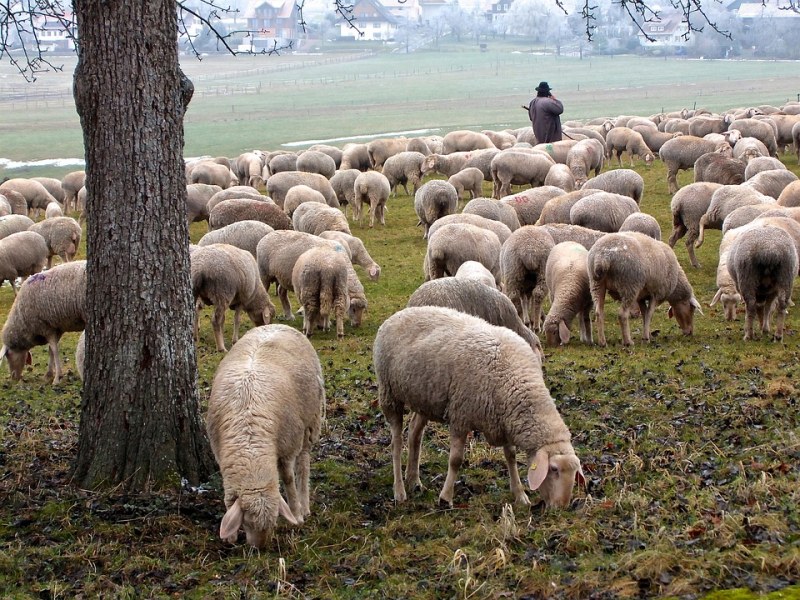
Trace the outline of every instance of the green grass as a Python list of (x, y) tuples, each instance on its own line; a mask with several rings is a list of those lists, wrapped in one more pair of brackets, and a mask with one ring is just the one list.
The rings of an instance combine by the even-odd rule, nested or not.
[[(589, 482), (567, 510), (544, 512), (541, 508), (505, 507), (511, 500), (502, 452), (488, 448), (478, 435), (472, 441), (456, 487), (455, 508), (444, 511), (435, 504), (447, 466), (447, 430), (433, 425), (425, 436), (421, 478), (426, 488), (400, 507), (393, 504), (389, 434), (376, 403), (376, 384), (371, 364), (371, 345), (380, 322), (402, 307), (422, 279), (423, 242), (408, 195), (390, 199), (386, 228), (352, 227), (384, 270), (378, 283), (362, 278), (370, 304), (365, 324), (338, 342), (332, 333), (312, 337), (323, 367), (328, 401), (327, 421), (312, 464), (312, 517), (299, 529), (281, 528), (263, 552), (223, 543), (215, 535), (224, 509), (217, 477), (200, 493), (188, 489), (159, 495), (127, 496), (74, 489), (67, 478), (75, 450), (80, 389), (71, 361), (77, 334), (65, 334), (62, 345), (69, 373), (56, 389), (45, 383), (46, 347), (34, 348), (34, 365), (19, 384), (0, 379), (0, 596), (13, 598), (74, 596), (226, 598), (230, 597), (391, 598), (558, 598), (695, 597), (720, 589), (711, 598), (756, 598), (756, 592), (774, 591), (768, 598), (799, 598), (800, 588), (786, 586), (800, 579), (800, 431), (798, 420), (798, 374), (800, 318), (796, 306), (789, 310), (786, 340), (742, 343), (742, 321), (727, 323), (719, 309), (706, 307), (713, 294), (719, 232), (713, 231), (697, 255), (704, 267), (692, 269), (681, 241), (675, 250), (706, 312), (696, 319), (694, 336), (686, 339), (661, 309), (653, 320), (654, 341), (623, 350), (616, 319), (609, 318), (607, 349), (574, 342), (564, 348), (548, 348), (544, 378), (569, 427)], [(646, 181), (643, 209), (657, 217), (666, 236), (671, 229), (664, 166), (638, 166)], [(199, 350), (200, 392), (205, 404), (218, 360), (207, 311), (202, 318)], [(4, 318), (13, 299), (7, 285), (0, 290), (0, 318)], [(193, 225), (192, 241), (202, 236), (204, 225)], [(785, 164), (800, 173), (791, 156)]]

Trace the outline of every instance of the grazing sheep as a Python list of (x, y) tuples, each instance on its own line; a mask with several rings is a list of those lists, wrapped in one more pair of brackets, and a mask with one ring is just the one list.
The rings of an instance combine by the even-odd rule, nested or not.
[(298, 258), (309, 249), (320, 246), (330, 247), (348, 253), (350, 248), (338, 241), (325, 239), (309, 233), (283, 230), (271, 232), (262, 238), (257, 247), (257, 261), (261, 280), (265, 289), (269, 289), (274, 281), (277, 285), (277, 290), (285, 318), (292, 320), (294, 317), (288, 297), (288, 292), (293, 290), (292, 273)]
[(473, 260), (481, 263), (494, 275), (496, 284), (500, 284), (500, 266), (499, 262), (501, 246), (498, 236), (487, 229), (466, 223), (453, 223), (439, 227), (429, 238), (424, 264), (425, 281), (447, 276), (454, 276), (461, 264), (466, 261)]
[(305, 185), (321, 193), (325, 198), (326, 203), (330, 206), (338, 208), (339, 206), (338, 200), (329, 180), (325, 176), (315, 173), (300, 171), (286, 171), (271, 175), (267, 181), (267, 190), (268, 194), (277, 205), (283, 208), (286, 195), (291, 188), (297, 185)]
[(798, 160), (798, 164), (800, 164), (800, 123), (795, 123), (792, 128), (792, 134), (793, 144)]
[[(545, 204), (551, 199), (565, 194), (565, 190), (555, 186), (546, 185), (536, 188), (532, 188), (507, 196), (501, 197), (500, 202), (512, 206), (516, 212), (520, 225), (534, 225), (541, 215), (542, 210)], [(554, 169), (558, 165), (554, 165), (549, 173)], [(565, 164), (560, 166), (568, 170)]]
[(298, 155), (293, 152), (285, 152), (272, 156), (269, 160), (267, 166), (268, 172), (270, 176), (281, 172), (292, 171), (297, 171), (297, 163)]
[[(13, 213), (13, 209), (8, 199), (5, 195), (0, 195), (0, 216), (6, 216)], [(49, 207), (54, 203), (52, 203), (48, 205), (48, 209)], [(54, 204), (58, 205), (57, 203)]]
[[(248, 199), (274, 203), (271, 198), (263, 195), (256, 190), (248, 186), (242, 186), (236, 185), (226, 189), (215, 192), (207, 201), (205, 205), (205, 212), (210, 215), (210, 213), (216, 205), (225, 200), (234, 199)], [(206, 188), (217, 188), (220, 186), (206, 186)], [(205, 184), (191, 184), (194, 185), (207, 185)]]
[(667, 169), (667, 180), (670, 194), (675, 194), (678, 190), (677, 175), (680, 170), (692, 169), (697, 159), (704, 154), (716, 151), (721, 145), (713, 141), (689, 135), (682, 135), (666, 142), (661, 148), (659, 154)]
[(216, 205), (210, 212), (209, 219), (209, 230), (219, 229), (238, 221), (247, 220), (255, 220), (260, 221), (275, 229), (292, 229), (292, 223), (281, 207), (271, 202), (241, 198), (225, 200)]
[(699, 227), (699, 234), (694, 247), (699, 248), (703, 243), (706, 229), (721, 229), (724, 219), (735, 209), (746, 205), (766, 203), (775, 205), (775, 200), (762, 194), (753, 188), (737, 185), (722, 186), (713, 193), (708, 209), (700, 220)]
[(189, 224), (199, 221), (208, 221), (209, 215), (208, 202), (216, 193), (223, 190), (219, 186), (204, 184), (189, 184), (186, 186), (187, 198), (187, 219)]
[(48, 246), (44, 238), (38, 233), (31, 231), (21, 231), (0, 239), (0, 286), (8, 280), (16, 297), (17, 292), (16, 279), (20, 277), (24, 279), (43, 270), (48, 258)]
[(47, 262), (47, 269), (51, 268), (53, 256), (58, 255), (63, 262), (69, 262), (73, 260), (78, 251), (82, 233), (81, 225), (73, 218), (63, 216), (44, 220), (31, 226), (28, 231), (37, 232), (45, 239), (48, 251)]
[(722, 229), (723, 237), (729, 231), (743, 226), (761, 217), (768, 216), (789, 216), (786, 210), (779, 206), (769, 203), (764, 204), (746, 205), (738, 208), (734, 210), (726, 216), (723, 222)]
[(310, 151), (318, 151), (330, 157), (334, 162), (335, 169), (339, 169), (343, 155), (343, 150), (335, 146), (324, 144), (314, 144), (307, 149)]
[(410, 138), (406, 146), (405, 150), (411, 152), (417, 152), (422, 154), (426, 156), (432, 153), (432, 152), (425, 139), (421, 138)]
[(45, 272), (38, 273), (28, 278), (20, 288), (2, 330), (3, 347), (0, 351), (0, 361), (4, 356), (8, 361), (12, 380), (20, 380), (25, 364), (31, 364), (30, 349), (36, 345), (47, 344), (49, 348), (47, 378), (53, 378), (53, 385), (59, 384), (62, 374), (62, 365), (58, 347), (59, 341), (64, 332), (81, 331), (85, 326), (86, 261), (75, 261), (55, 266)]
[(587, 264), (588, 260), (588, 250), (583, 246), (575, 242), (562, 242), (553, 247), (547, 259), (545, 269), (545, 282), (550, 293), (551, 307), (544, 320), (543, 328), (548, 346), (567, 345), (570, 339), (570, 326), (575, 316), (580, 315), (580, 340), (585, 343), (592, 343), (590, 314), (592, 306), (592, 298), (590, 290)]
[(409, 195), (408, 184), (412, 185), (413, 193), (416, 193), (420, 185), (422, 177), (422, 164), (425, 159), (425, 154), (419, 152), (407, 151), (403, 151), (388, 158), (383, 166), (382, 172), (389, 182), (393, 197), (397, 195), (397, 186), (402, 185), (406, 195)]
[(798, 272), (798, 256), (795, 244), (790, 235), (778, 227), (766, 226), (749, 228), (736, 237), (731, 246), (727, 265), (729, 273), (745, 305), (746, 314), (744, 340), (753, 339), (753, 321), (757, 314), (760, 324), (762, 333), (769, 333), (771, 313), (777, 311), (775, 341), (782, 340), (786, 310), (791, 300), (794, 279)]
[[(517, 471), (516, 450), (527, 452), (528, 483), (532, 490), (539, 489), (547, 507), (563, 507), (569, 504), (575, 480), (583, 483), (584, 477), (570, 441), (570, 433), (560, 416), (542, 378), (540, 358), (517, 334), (473, 316), (444, 307), (411, 307), (396, 313), (381, 325), (375, 339), (373, 353), (380, 405), (391, 431), (395, 501), (406, 501), (406, 490), (402, 478), (403, 414), (407, 409), (414, 412), (409, 427), (409, 450), (406, 484), (412, 489), (419, 486), (419, 459), (423, 430), (428, 421), (447, 422), (450, 430), (450, 452), (448, 474), (439, 497), (441, 503), (452, 505), (454, 484), (463, 459), (466, 438), (471, 431), (480, 430), (489, 444), (502, 446), (510, 474), (511, 489), (516, 503), (529, 504)], [(443, 347), (457, 347), (458, 353), (442, 352)]]
[(294, 211), (292, 219), (293, 228), (297, 231), (318, 235), (325, 231), (341, 231), (349, 234), (351, 233), (347, 219), (343, 213), (338, 209), (327, 206), (319, 203), (312, 202), (302, 204)]
[(344, 207), (345, 215), (347, 211), (347, 206), (352, 204), (354, 193), (354, 184), (356, 177), (362, 172), (357, 169), (348, 169), (344, 170), (338, 170), (330, 180), (331, 185), (335, 193), (340, 205)]
[(775, 123), (777, 130), (776, 142), (781, 153), (788, 151), (788, 147), (793, 145), (792, 129), (796, 123), (800, 122), (800, 115), (794, 114), (774, 114), (770, 116), (771, 121)]
[(798, 181), (798, 177), (792, 172), (786, 169), (773, 170), (763, 171), (754, 175), (743, 183), (743, 187), (750, 187), (765, 195), (775, 199), (779, 198), (784, 189), (790, 184)]
[(348, 316), (352, 327), (356, 328), (361, 326), (363, 317), (367, 310), (368, 304), (364, 288), (352, 264), (348, 260), (347, 267), (347, 288), (349, 301)]
[(690, 122), (685, 118), (667, 118), (663, 124), (663, 131), (667, 133), (681, 133), (685, 135), (689, 135)]
[(644, 186), (644, 179), (636, 171), (629, 169), (615, 169), (601, 174), (594, 177), (585, 182), (581, 189), (587, 190), (594, 189), (630, 197), (638, 204), (640, 204), (643, 196)]
[(744, 161), (746, 163), (755, 158), (769, 155), (769, 152), (766, 146), (758, 139), (749, 137), (743, 137), (737, 141), (733, 147), (733, 156)]
[(451, 223), (465, 223), (484, 228), (496, 234), (502, 245), (510, 236), (512, 232), (506, 225), (499, 221), (487, 218), (477, 214), (465, 213), (456, 213), (447, 215), (435, 221), (431, 226), (428, 233), (428, 237), (432, 236), (438, 228)]
[(356, 143), (349, 143), (344, 145), (340, 167), (340, 170), (357, 169), (363, 172), (370, 169), (370, 159), (368, 149), (366, 144)]
[(674, 316), (684, 335), (691, 335), (693, 330), (693, 312), (701, 308), (694, 295), (692, 288), (669, 245), (638, 232), (609, 233), (596, 243), (588, 253), (588, 266), (591, 291), (595, 309), (599, 345), (606, 346), (605, 327), (605, 297), (607, 292), (620, 303), (620, 321), (623, 345), (632, 346), (629, 321), (631, 312), (638, 307), (643, 319), (642, 339), (649, 342), (651, 319), (658, 305), (665, 301), (670, 304), (669, 317)]
[(603, 166), (605, 155), (605, 148), (603, 144), (594, 139), (586, 139), (580, 141), (569, 150), (567, 156), (566, 163), (574, 177), (576, 186), (580, 187), (587, 181), (589, 172), (594, 171), (595, 176), (599, 175)]
[(502, 151), (495, 148), (493, 149), (480, 150), (469, 153), (466, 160), (463, 164), (461, 170), (473, 167), (479, 169), (482, 173), (484, 181), (491, 182), (492, 180), (491, 169), (491, 162), (494, 157)]
[(254, 258), (258, 255), (256, 251), (258, 244), (263, 237), (275, 230), (268, 225), (260, 221), (250, 220), (242, 220), (207, 233), (198, 242), (198, 246), (206, 246), (221, 243), (228, 244), (249, 252)]
[(649, 236), (658, 241), (661, 241), (662, 237), (661, 229), (659, 223), (655, 218), (648, 214), (640, 212), (636, 212), (626, 217), (619, 229), (620, 232), (627, 231), (637, 231)]
[(581, 199), (599, 191), (595, 189), (581, 189), (568, 193), (553, 197), (543, 205), (539, 218), (535, 224), (540, 225), (551, 223), (570, 223), (570, 212), (573, 205)]
[(336, 248), (325, 245), (311, 248), (299, 256), (292, 270), (292, 285), (300, 303), (303, 307), (303, 331), (307, 337), (311, 337), (318, 325), (328, 332), (330, 316), (335, 317), (337, 337), (342, 338), (344, 334), (344, 317), (349, 308), (348, 275), (349, 256), (341, 245)]
[(731, 130), (736, 130), (740, 131), (743, 137), (748, 137), (756, 139), (763, 143), (767, 150), (768, 156), (777, 157), (777, 144), (775, 132), (772, 125), (760, 120), (751, 118), (737, 119), (731, 122), (729, 128)]
[(456, 130), (447, 133), (444, 137), (443, 142), (442, 154), (448, 155), (457, 152), (468, 152), (483, 149), (491, 149), (496, 147), (488, 136), (482, 133), (466, 130)]
[(657, 156), (662, 146), (668, 141), (683, 134), (680, 132), (669, 133), (661, 132), (656, 128), (638, 125), (631, 128), (636, 132), (640, 134), (648, 148), (650, 148), (654, 155)]
[(755, 175), (763, 171), (774, 170), (785, 170), (786, 166), (779, 160), (775, 158), (766, 156), (759, 156), (748, 161), (745, 170), (745, 180), (749, 180)]
[(538, 225), (536, 226), (549, 234), (553, 240), (555, 244), (569, 241), (578, 243), (583, 246), (588, 250), (595, 244), (597, 240), (606, 235), (606, 232), (599, 231), (576, 225), (560, 223), (550, 223), (552, 224)]
[(496, 148), (501, 149), (506, 149), (515, 145), (517, 141), (516, 136), (507, 131), (499, 131), (483, 130), (480, 132), (488, 137)]
[(82, 382), (84, 380), (85, 366), (85, 354), (86, 350), (85, 347), (86, 343), (85, 338), (85, 330), (82, 330), (76, 345), (75, 358), (75, 364), (78, 375)]
[(551, 166), (545, 179), (544, 183), (544, 187), (557, 187), (564, 192), (568, 192), (573, 191), (578, 187), (573, 174), (569, 167), (565, 164), (556, 163)]
[(32, 179), (18, 178), (13, 178), (7, 180), (0, 184), (0, 194), (7, 195), (12, 191), (18, 192), (24, 197), (29, 210), (34, 211), (38, 215), (40, 211), (45, 209), (50, 202), (55, 202), (56, 200), (41, 183)]
[(466, 167), (449, 178), (448, 181), (456, 190), (459, 197), (466, 191), (470, 200), (482, 196), (482, 184), (484, 179), (482, 171), (476, 167)]
[(732, 157), (732, 148), (728, 146), (721, 146), (724, 152), (717, 151), (704, 154), (695, 161), (694, 170), (694, 182), (711, 182), (723, 185), (737, 185), (744, 182), (746, 165), (744, 161)]
[(11, 210), (7, 214), (11, 214), (27, 216), (29, 211), (27, 202), (22, 194), (13, 190), (5, 190), (0, 196), (6, 199), (6, 201)]
[(545, 153), (557, 163), (566, 164), (567, 154), (572, 147), (577, 144), (579, 140), (564, 140), (551, 143), (537, 143), (532, 149), (541, 153)]
[(484, 265), (476, 261), (467, 261), (461, 264), (453, 277), (460, 279), (467, 279), (477, 281), (492, 288), (497, 289), (497, 285), (493, 275)]
[(545, 269), (548, 256), (554, 245), (553, 239), (546, 230), (536, 226), (524, 226), (515, 231), (502, 247), (500, 254), (500, 267), (504, 293), (510, 298), (523, 322), (535, 331), (541, 331), (541, 305), (547, 293), (545, 277)]
[(358, 175), (354, 183), (353, 214), (354, 219), (361, 223), (363, 218), (362, 207), (365, 204), (369, 205), (370, 219), (370, 228), (374, 227), (376, 219), (385, 227), (385, 206), (391, 191), (390, 181), (381, 173), (376, 171), (370, 171)]
[(612, 232), (619, 231), (622, 224), (628, 216), (639, 211), (637, 203), (628, 196), (601, 191), (596, 192), (577, 201), (570, 210), (570, 223), (599, 231)]
[(258, 265), (250, 252), (224, 243), (217, 243), (197, 248), (191, 255), (191, 279), (193, 295), (198, 309), (195, 326), (195, 336), (198, 337), (200, 304), (215, 306), (212, 322), (217, 351), (225, 352), (224, 334), (225, 312), (230, 308), (235, 311), (232, 342), (236, 343), (239, 336), (239, 323), (242, 310), (246, 311), (253, 323), (258, 326), (270, 323), (275, 314), (275, 308), (259, 278)]
[(191, 170), (188, 183), (202, 183), (210, 185), (217, 185), (223, 189), (233, 186), (238, 184), (238, 179), (229, 167), (209, 160), (204, 160), (194, 166)]
[(784, 188), (778, 197), (777, 204), (784, 207), (800, 207), (800, 181), (793, 181)]
[(283, 209), (290, 219), (294, 212), (299, 205), (305, 202), (316, 202), (322, 204), (326, 204), (325, 198), (323, 194), (305, 185), (302, 184), (291, 187), (285, 196)]
[[(63, 210), (61, 205), (57, 202), (50, 202), (47, 206), (45, 210), (45, 219), (50, 219), (64, 216)], [(4, 214), (10, 214), (10, 210), (9, 212)]]
[(370, 166), (372, 169), (381, 170), (386, 160), (390, 157), (406, 150), (408, 138), (402, 137), (397, 138), (381, 138), (370, 141), (367, 145), (367, 149), (370, 161)]
[(512, 232), (519, 228), (520, 224), (515, 210), (509, 205), (487, 198), (475, 198), (467, 203), (463, 208), (462, 213), (467, 214), (476, 214), (490, 219), (499, 221), (506, 225)]
[(727, 321), (733, 321), (736, 317), (738, 303), (741, 302), (741, 296), (737, 290), (734, 282), (728, 270), (727, 265), (729, 258), (731, 245), (736, 238), (744, 229), (727, 231), (723, 236), (719, 250), (719, 259), (716, 274), (716, 279), (717, 291), (708, 306), (713, 306), (722, 301), (725, 317)]
[(543, 153), (537, 152), (524, 152), (514, 149), (499, 152), (492, 160), (490, 166), (493, 184), (493, 197), (498, 199), (511, 193), (511, 185), (528, 185), (532, 187), (543, 186), (550, 167), (555, 163), (550, 157)]
[(727, 131), (730, 124), (733, 120), (730, 115), (703, 115), (690, 118), (688, 131), (689, 135), (703, 138), (706, 134), (715, 133), (721, 134)]
[(381, 268), (368, 253), (361, 239), (344, 232), (336, 231), (323, 231), (318, 235), (323, 239), (334, 240), (344, 244), (349, 249), (353, 265), (358, 265), (366, 270), (371, 280), (376, 281), (380, 278)]
[(671, 200), (671, 210), (673, 217), (673, 230), (668, 242), (670, 247), (674, 247), (678, 240), (686, 235), (685, 244), (690, 261), (693, 267), (700, 268), (700, 264), (695, 255), (695, 243), (699, 236), (700, 222), (710, 206), (711, 199), (715, 191), (722, 187), (720, 184), (706, 182), (689, 184), (678, 191)]
[(458, 201), (458, 194), (452, 184), (439, 180), (431, 180), (420, 187), (414, 198), (414, 207), (420, 223), (424, 227), (423, 239), (427, 239), (429, 235), (429, 230), (431, 226), (437, 219), (456, 212)]
[(12, 214), (0, 217), (0, 239), (4, 238), (12, 234), (27, 230), (34, 225), (34, 221), (25, 215), (17, 214)]
[[(273, 531), (279, 515), (293, 525), (301, 524), (310, 514), (309, 482), (311, 450), (318, 441), (325, 405), (324, 383), (320, 362), (314, 348), (302, 334), (291, 327), (276, 324), (249, 330), (221, 361), (215, 374), (208, 403), (206, 426), (211, 446), (222, 476), (226, 511), (220, 526), (220, 538), (235, 544), (240, 528), (244, 528), (248, 544), (262, 548)], [(279, 481), (283, 482), (288, 502), (280, 494)]]
[(63, 204), (65, 197), (65, 193), (60, 180), (52, 177), (32, 177), (30, 179), (43, 185), (48, 192), (53, 196), (58, 204)]
[(77, 205), (77, 196), (80, 189), (84, 187), (86, 174), (84, 170), (79, 170), (68, 173), (62, 177), (61, 183), (64, 194), (63, 208), (66, 215), (72, 209), (76, 209)]
[(648, 147), (640, 133), (626, 127), (616, 127), (610, 130), (606, 136), (606, 157), (609, 161), (613, 160), (613, 156), (616, 154), (619, 166), (622, 167), (622, 162), (621, 157), (624, 152), (628, 153), (631, 167), (633, 167), (633, 157), (636, 156), (648, 166), (654, 161), (655, 157), (652, 150)]
[(459, 152), (448, 155), (442, 154), (431, 154), (425, 157), (421, 165), (421, 171), (423, 175), (433, 172), (439, 173), (445, 176), (449, 177), (455, 174), (463, 168), (470, 157), (472, 153), (464, 152)]
[(446, 277), (423, 283), (410, 297), (407, 306), (439, 306), (449, 308), (478, 317), (493, 325), (507, 328), (521, 336), (543, 361), (544, 353), (539, 339), (520, 319), (513, 304), (506, 295), (480, 281), (451, 277)]
[(336, 164), (334, 159), (324, 152), (313, 150), (306, 150), (297, 157), (296, 166), (296, 171), (308, 172), (321, 175), (330, 180), (336, 172)]
[(265, 183), (263, 178), (264, 158), (263, 154), (255, 152), (246, 152), (231, 160), (231, 169), (237, 177), (238, 185), (248, 186), (255, 189), (263, 189)]

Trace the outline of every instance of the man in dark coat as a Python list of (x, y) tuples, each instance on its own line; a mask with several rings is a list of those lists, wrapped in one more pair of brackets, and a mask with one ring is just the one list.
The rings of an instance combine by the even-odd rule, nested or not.
[(551, 89), (547, 82), (543, 81), (536, 88), (537, 96), (532, 100), (527, 108), (536, 140), (540, 143), (550, 143), (562, 140), (562, 132), (560, 116), (563, 112), (563, 104), (551, 94)]

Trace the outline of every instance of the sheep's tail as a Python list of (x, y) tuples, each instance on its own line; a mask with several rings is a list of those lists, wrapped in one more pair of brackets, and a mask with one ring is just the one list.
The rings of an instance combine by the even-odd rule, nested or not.
[(707, 221), (707, 216), (704, 214), (700, 221), (699, 228), (699, 234), (697, 239), (695, 243), (695, 248), (700, 248), (704, 241), (704, 236), (705, 228)]
[(319, 309), (321, 318), (324, 319), (330, 315), (333, 309), (335, 279), (335, 273), (326, 271), (321, 274), (320, 280), (319, 297)]

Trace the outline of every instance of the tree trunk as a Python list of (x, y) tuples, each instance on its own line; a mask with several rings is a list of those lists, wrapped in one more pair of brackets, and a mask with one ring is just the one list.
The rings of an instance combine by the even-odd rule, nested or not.
[(190, 282), (183, 147), (183, 117), (194, 88), (180, 70), (177, 51), (176, 0), (74, 0), (79, 42), (79, 60), (74, 79), (74, 95), (84, 134), (87, 180), (87, 351), (77, 458), (73, 473), (75, 484), (88, 488), (119, 486), (134, 491), (178, 484), (183, 477), (193, 483), (205, 479), (214, 467), (200, 414), (193, 330), (194, 310)]

